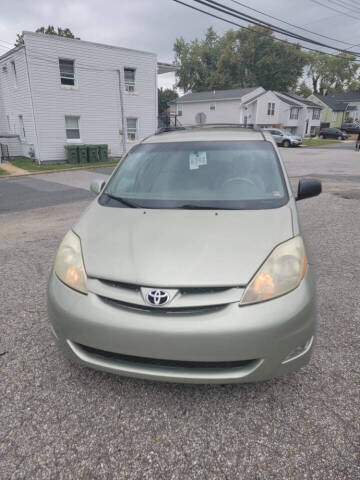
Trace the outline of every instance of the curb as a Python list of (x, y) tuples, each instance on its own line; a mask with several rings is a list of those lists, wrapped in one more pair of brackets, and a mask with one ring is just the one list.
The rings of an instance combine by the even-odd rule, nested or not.
[[(74, 171), (85, 170), (103, 168), (109, 167), (116, 166), (118, 162), (110, 164), (107, 164), (87, 166), (77, 167), (64, 169), (52, 170), (46, 170), (40, 171), (38, 172), (34, 171), (23, 173), (16, 174), (0, 175), (0, 180), (3, 179), (11, 177), (23, 177), (31, 175), (47, 174), (54, 173), (65, 172)], [(0, 163), (0, 167), (1, 169), (1, 165)]]

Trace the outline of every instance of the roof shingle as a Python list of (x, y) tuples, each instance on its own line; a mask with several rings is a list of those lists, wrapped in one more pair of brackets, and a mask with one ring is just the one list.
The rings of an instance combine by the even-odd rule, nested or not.
[(177, 99), (175, 103), (180, 103), (202, 101), (220, 100), (235, 99), (241, 99), (245, 95), (252, 92), (260, 87), (250, 87), (248, 88), (237, 89), (223, 90), (218, 90), (199, 92), (189, 93)]

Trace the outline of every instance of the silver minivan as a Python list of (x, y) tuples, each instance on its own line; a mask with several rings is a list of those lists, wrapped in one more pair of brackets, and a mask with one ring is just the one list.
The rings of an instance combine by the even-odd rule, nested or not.
[(299, 182), (297, 197), (293, 195), (283, 163), (270, 133), (237, 128), (200, 126), (153, 135), (133, 147), (117, 167), (108, 182), (94, 182), (90, 189), (98, 195), (61, 242), (48, 284), (48, 313), (54, 336), (68, 357), (89, 367), (128, 376), (173, 382), (218, 383), (260, 381), (299, 369), (309, 361), (314, 341), (315, 327), (314, 285), (298, 220), (296, 201), (319, 194), (322, 186), (317, 180), (305, 179)]

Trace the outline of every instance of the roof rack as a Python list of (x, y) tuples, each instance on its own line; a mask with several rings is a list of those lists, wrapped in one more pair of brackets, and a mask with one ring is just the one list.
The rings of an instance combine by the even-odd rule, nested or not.
[(160, 134), (164, 133), (177, 131), (182, 130), (188, 130), (206, 128), (231, 128), (248, 129), (256, 131), (261, 131), (261, 128), (256, 125), (252, 124), (227, 123), (207, 123), (205, 124), (199, 124), (183, 126), (178, 126), (164, 127), (157, 130), (155, 134)]

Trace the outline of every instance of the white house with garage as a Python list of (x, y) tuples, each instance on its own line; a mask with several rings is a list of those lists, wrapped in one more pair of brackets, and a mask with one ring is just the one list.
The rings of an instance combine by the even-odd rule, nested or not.
[(14, 48), (0, 57), (0, 143), (8, 145), (10, 156), (32, 155), (40, 162), (57, 162), (65, 159), (65, 144), (108, 144), (110, 156), (119, 156), (141, 138), (154, 133), (157, 127), (157, 75), (177, 70), (173, 65), (157, 62), (157, 54), (68, 38), (24, 31), (24, 45)]
[(303, 136), (314, 134), (320, 125), (320, 115), (321, 107), (313, 102), (292, 94), (271, 91), (267, 91), (261, 87), (203, 92), (189, 93), (175, 100), (171, 105), (172, 113), (177, 115), (178, 122), (183, 126), (187, 125), (213, 123), (231, 123), (268, 128), (269, 127), (285, 128), (295, 134)]

